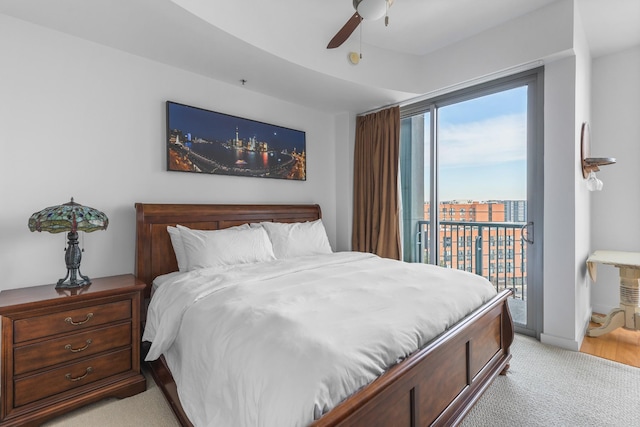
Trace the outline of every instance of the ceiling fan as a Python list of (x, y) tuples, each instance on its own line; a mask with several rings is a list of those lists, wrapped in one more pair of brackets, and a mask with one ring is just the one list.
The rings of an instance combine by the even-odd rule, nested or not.
[[(327, 46), (327, 49), (331, 49), (336, 48), (343, 44), (360, 24), (363, 19), (372, 20), (376, 20), (382, 18), (386, 14), (388, 9), (394, 2), (394, 0), (353, 0), (353, 6), (356, 11), (341, 29), (336, 34), (331, 40)], [(388, 25), (388, 16), (386, 16), (385, 25)]]

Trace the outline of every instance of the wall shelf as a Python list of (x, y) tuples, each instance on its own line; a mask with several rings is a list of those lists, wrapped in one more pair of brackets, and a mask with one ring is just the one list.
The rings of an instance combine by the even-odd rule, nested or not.
[(581, 163), (583, 178), (587, 178), (590, 172), (595, 172), (600, 170), (599, 167), (602, 166), (616, 163), (616, 159), (612, 157), (590, 157), (590, 130), (588, 122), (583, 122), (581, 130)]

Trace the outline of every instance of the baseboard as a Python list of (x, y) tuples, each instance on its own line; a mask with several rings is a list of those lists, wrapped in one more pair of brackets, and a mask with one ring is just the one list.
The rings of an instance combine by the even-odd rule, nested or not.
[(540, 341), (541, 343), (554, 346), (573, 351), (579, 351), (580, 347), (580, 343), (576, 340), (572, 340), (543, 333), (540, 333)]
[(586, 317), (583, 321), (583, 327), (581, 335), (579, 337), (578, 348), (578, 352), (582, 346), (582, 343), (585, 337), (590, 326), (591, 317), (593, 312), (592, 308), (586, 312)]

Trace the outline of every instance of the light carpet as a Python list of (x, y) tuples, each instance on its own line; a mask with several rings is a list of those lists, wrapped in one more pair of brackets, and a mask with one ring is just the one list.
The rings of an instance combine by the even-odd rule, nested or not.
[[(460, 427), (493, 426), (631, 426), (640, 425), (640, 369), (584, 354), (544, 345), (532, 338), (517, 335), (512, 348), (513, 359), (507, 375), (498, 377), (462, 422)], [(174, 427), (178, 424), (159, 389), (148, 376), (148, 390), (125, 400), (107, 399), (48, 422), (46, 427), (135, 426)]]
[(533, 338), (517, 335), (512, 348), (512, 363), (507, 375), (498, 377), (488, 389), (462, 422), (460, 427), (493, 426), (573, 426), (577, 427), (600, 426), (640, 426), (640, 369), (582, 353), (569, 351), (542, 344)]
[(141, 426), (158, 427), (176, 427), (180, 426), (164, 397), (161, 391), (157, 386), (149, 373), (145, 371), (144, 373), (147, 380), (147, 390), (143, 392), (125, 399), (108, 398), (53, 419), (41, 426), (43, 427), (137, 427)]

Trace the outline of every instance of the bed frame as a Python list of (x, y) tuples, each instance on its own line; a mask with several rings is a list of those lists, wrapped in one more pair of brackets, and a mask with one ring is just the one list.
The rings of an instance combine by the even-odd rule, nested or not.
[[(511, 291), (505, 290), (438, 337), (350, 397), (312, 424), (313, 427), (390, 425), (398, 426), (457, 425), (497, 375), (506, 373), (511, 355), (509, 349), (514, 337), (513, 323), (507, 304)], [(250, 222), (272, 221), (277, 222), (303, 222), (322, 218), (319, 205), (215, 205), (193, 204), (136, 204), (136, 276), (148, 284), (144, 296), (149, 297), (153, 277), (177, 270), (177, 264), (166, 226), (179, 224), (197, 229), (219, 229)], [(183, 410), (178, 397), (175, 383), (163, 357), (150, 363), (152, 376), (166, 397), (182, 426), (192, 426)]]

